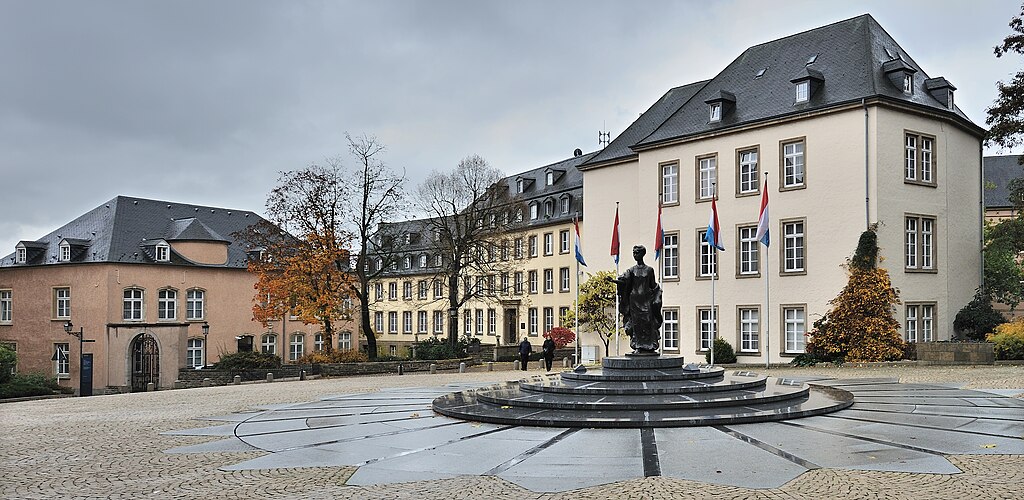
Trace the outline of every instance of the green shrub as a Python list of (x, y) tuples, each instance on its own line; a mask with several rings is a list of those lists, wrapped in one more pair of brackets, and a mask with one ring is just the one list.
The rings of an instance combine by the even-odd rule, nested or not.
[(347, 350), (333, 350), (329, 353), (325, 352), (316, 352), (302, 356), (294, 362), (297, 364), (313, 364), (336, 363), (347, 363), (364, 362), (368, 361), (368, 357), (366, 353), (355, 350)]
[(215, 369), (228, 370), (247, 370), (280, 368), (282, 363), (280, 357), (272, 354), (259, 352), (239, 352), (235, 353), (222, 355), (217, 363), (213, 364)]
[(994, 348), (995, 354), (997, 359), (1006, 360), (1010, 359), (1015, 360), (1024, 359), (1024, 319), (1019, 319), (1012, 322), (1002, 324), (996, 327), (994, 333), (988, 335), (986, 339), (995, 344)]
[(431, 337), (415, 343), (415, 359), (422, 360), (431, 360), (454, 359), (462, 358), (467, 356), (467, 348), (473, 340), (480, 341), (477, 339), (471, 339), (463, 338), (458, 340), (454, 348), (445, 338)]
[(12, 377), (12, 372), (16, 366), (17, 358), (16, 352), (4, 344), (0, 344), (0, 385), (10, 381)]
[(955, 317), (953, 325), (957, 336), (964, 339), (979, 341), (984, 339), (986, 335), (994, 331), (997, 326), (1006, 322), (1006, 318), (992, 307), (992, 300), (979, 289), (972, 300), (959, 311)]
[(31, 374), (17, 374), (10, 378), (8, 382), (0, 385), (0, 399), (39, 396), (45, 396), (62, 393), (69, 394), (74, 392), (73, 388), (59, 386), (53, 378), (39, 373)]
[[(721, 337), (717, 337), (714, 341), (713, 346), (715, 363), (728, 364), (737, 362), (737, 359), (734, 350), (730, 343)], [(709, 364), (711, 361), (711, 352), (710, 350), (705, 353), (705, 359)]]

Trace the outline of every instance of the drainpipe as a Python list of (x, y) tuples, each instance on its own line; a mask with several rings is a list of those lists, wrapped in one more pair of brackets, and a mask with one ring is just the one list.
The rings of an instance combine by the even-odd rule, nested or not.
[(866, 99), (862, 97), (862, 106), (864, 110), (864, 122), (865, 152), (865, 168), (864, 172), (865, 176), (865, 229), (870, 229), (870, 193), (869, 189), (870, 185), (869, 178), (869, 115), (868, 108), (866, 105)]
[(981, 257), (979, 265), (979, 282), (983, 291), (985, 288), (984, 263), (984, 234), (985, 212), (984, 200), (985, 180), (983, 161), (983, 143), (979, 143), (979, 175), (980, 179), (979, 192), (979, 215), (980, 219), (979, 232), (979, 248)]

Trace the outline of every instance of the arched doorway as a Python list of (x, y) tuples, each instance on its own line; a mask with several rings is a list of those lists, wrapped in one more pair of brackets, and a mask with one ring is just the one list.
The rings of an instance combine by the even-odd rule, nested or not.
[(142, 333), (135, 337), (131, 345), (131, 388), (133, 392), (139, 392), (146, 391), (148, 383), (152, 382), (155, 387), (159, 387), (159, 349), (156, 339), (147, 333)]

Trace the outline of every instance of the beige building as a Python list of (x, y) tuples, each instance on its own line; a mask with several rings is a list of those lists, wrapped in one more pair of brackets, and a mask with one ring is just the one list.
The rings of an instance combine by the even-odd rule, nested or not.
[(1017, 216), (1009, 197), (1010, 193), (1009, 184), (1015, 179), (1024, 177), (1024, 168), (1020, 163), (1021, 155), (1004, 155), (1002, 156), (988, 156), (983, 158), (984, 170), (984, 200), (986, 220), (993, 223)]
[[(458, 311), (460, 337), (478, 338), (485, 345), (510, 345), (527, 338), (539, 349), (543, 333), (561, 324), (560, 319), (574, 303), (577, 284), (573, 229), (573, 216), (582, 217), (582, 176), (576, 166), (591, 156), (579, 154), (573, 158), (508, 177), (503, 181), (525, 211), (514, 231), (499, 232), (494, 244), (494, 259), (502, 263), (489, 275), (469, 277), (467, 284), (476, 283), (487, 291)], [(445, 256), (440, 255), (437, 242), (425, 220), (413, 220), (390, 225), (388, 231), (396, 234), (402, 242), (401, 251), (391, 269), (371, 286), (371, 324), (377, 334), (379, 348), (384, 354), (405, 355), (412, 343), (433, 336), (448, 338), (448, 306), (447, 281), (439, 272)]]
[[(109, 390), (144, 390), (150, 381), (160, 388), (170, 387), (181, 368), (200, 367), (216, 361), (221, 355), (244, 350), (261, 350), (282, 356), (286, 362), (323, 346), (316, 326), (294, 321), (274, 322), (269, 328), (251, 320), (255, 279), (246, 269), (250, 251), (235, 235), (261, 218), (252, 212), (119, 196), (35, 241), (20, 241), (13, 253), (0, 260), (0, 341), (17, 349), (19, 373), (40, 372), (58, 378), (62, 384), (77, 388), (80, 371), (78, 339), (65, 333), (65, 323), (72, 322), (72, 331), (82, 330), (85, 338), (96, 342), (84, 344), (84, 352), (91, 354), (94, 394)], [(339, 347), (351, 347), (352, 325), (343, 325)]]
[[(903, 302), (896, 314), (911, 342), (950, 339), (954, 314), (970, 300), (981, 281), (981, 130), (954, 105), (952, 85), (942, 77), (930, 78), (870, 15), (866, 15), (751, 47), (712, 79), (672, 89), (606, 148), (580, 166), (584, 174), (585, 247), (599, 249), (609, 243), (616, 201), (620, 201), (623, 268), (632, 265), (627, 249), (635, 243), (648, 246), (648, 263), (657, 267), (664, 284), (665, 323), (662, 334), (664, 352), (695, 359), (707, 350), (714, 331), (732, 344), (742, 362), (784, 361), (804, 350), (806, 335), (847, 281), (843, 265), (866, 227), (877, 224), (881, 257)], [(763, 246), (755, 238), (763, 189), (770, 194), (770, 247)], [(725, 251), (713, 252), (704, 237), (715, 195)], [(659, 199), (663, 205), (664, 255), (656, 264), (652, 258)], [(714, 306), (712, 311), (712, 276), (716, 276)]]

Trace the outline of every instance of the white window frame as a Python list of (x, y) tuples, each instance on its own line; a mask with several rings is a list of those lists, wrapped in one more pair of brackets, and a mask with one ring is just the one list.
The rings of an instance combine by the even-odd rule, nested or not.
[(548, 333), (554, 326), (554, 307), (543, 307), (543, 332)]
[(375, 283), (374, 285), (375, 299), (378, 301), (382, 301), (384, 298), (383, 287), (383, 283)]
[(530, 220), (537, 220), (539, 217), (539, 204), (536, 202), (532, 202), (529, 207), (530, 213)]
[(155, 260), (159, 262), (170, 262), (170, 246), (165, 243), (158, 243), (155, 248)]
[(487, 310), (487, 321), (488, 335), (492, 336), (496, 336), (496, 310), (492, 308)]
[(403, 300), (411, 300), (413, 296), (413, 289), (411, 281), (403, 281)]
[(795, 189), (804, 187), (806, 182), (806, 169), (805, 164), (806, 144), (804, 139), (783, 142), (780, 147), (782, 152), (782, 173), (781, 177), (783, 189)]
[(427, 280), (420, 280), (417, 284), (417, 298), (420, 300), (424, 300), (428, 299), (429, 291), (429, 286)]
[(434, 311), (434, 328), (433, 330), (434, 334), (443, 334), (445, 330), (444, 329), (444, 311), (436, 310), (438, 311)]
[(566, 195), (560, 198), (560, 202), (561, 208), (561, 212), (563, 215), (569, 213), (571, 206), (571, 200), (570, 196)]
[(54, 289), (55, 313), (54, 317), (57, 319), (70, 319), (71, 315), (71, 291), (70, 287), (58, 287)]
[(64, 356), (56, 355), (55, 370), (57, 376), (62, 377), (70, 377), (70, 368), (71, 364), (70, 357), (70, 343), (54, 343), (55, 355), (57, 351), (62, 351)]
[(398, 296), (398, 287), (397, 282), (388, 282), (388, 300), (397, 300)]
[(800, 305), (782, 305), (782, 314), (784, 341), (784, 352), (788, 354), (797, 354), (805, 352), (806, 316), (806, 306)]
[(421, 254), (420, 257), (419, 262), (419, 266), (420, 268), (424, 268), (428, 267), (429, 258), (427, 254)]
[(196, 288), (187, 290), (186, 295), (186, 320), (201, 320), (205, 318), (205, 290)]
[(290, 337), (289, 346), (289, 361), (295, 361), (304, 355), (304, 335), (302, 334), (293, 333)]
[(706, 240), (707, 229), (698, 230), (698, 246), (699, 250), (697, 256), (697, 277), (700, 279), (710, 279), (717, 276), (717, 252)]
[(24, 264), (27, 260), (27, 249), (24, 247), (17, 247), (15, 255), (15, 263), (20, 264)]
[(177, 312), (177, 289), (166, 288), (158, 290), (158, 320), (173, 321), (177, 319), (176, 310)]
[(661, 187), (662, 205), (679, 204), (679, 166), (678, 162), (672, 162), (660, 166), (661, 179), (662, 179)]
[(796, 220), (781, 221), (780, 224), (782, 229), (783, 241), (781, 246), (782, 258), (782, 274), (794, 274), (806, 272), (806, 223), (804, 219)]
[(560, 285), (559, 292), (566, 292), (570, 291), (571, 286), (570, 269), (567, 267), (561, 267), (560, 270)]
[(70, 245), (66, 242), (62, 242), (59, 247), (59, 262), (66, 262), (70, 261), (70, 257), (71, 251)]
[(699, 306), (697, 310), (698, 350), (700, 352), (708, 351), (712, 345), (713, 340), (716, 336), (717, 327), (716, 322), (717, 318), (717, 314), (713, 314), (711, 306)]
[(758, 165), (759, 150), (755, 148), (739, 151), (737, 160), (738, 164), (738, 194), (754, 194), (759, 193), (759, 163)]
[(750, 353), (754, 353), (759, 352), (760, 342), (760, 310), (758, 307), (742, 306), (737, 308), (737, 323), (739, 330), (739, 352)]
[(914, 184), (935, 185), (934, 152), (935, 137), (907, 131), (904, 144), (905, 156), (904, 166), (905, 182)]
[(663, 349), (669, 351), (679, 351), (679, 310), (673, 307), (663, 309), (663, 322), (662, 329)]
[(0, 290), (0, 323), (9, 324), (13, 322), (13, 291), (9, 289)]
[(738, 229), (738, 243), (737, 247), (738, 255), (738, 267), (737, 271), (739, 276), (751, 277), (760, 275), (759, 258), (759, 253), (760, 249), (759, 242), (756, 237), (757, 225), (741, 226)]
[(402, 334), (413, 334), (413, 318), (412, 311), (402, 311)]
[(554, 288), (553, 269), (543, 269), (544, 289), (543, 289), (544, 293), (554, 293)]
[(523, 294), (523, 274), (520, 270), (514, 273), (514, 293), (518, 295)]
[(125, 321), (142, 321), (144, 318), (144, 289), (135, 287), (130, 287), (123, 290), (123, 302), (122, 319)]
[(388, 311), (388, 334), (398, 334), (398, 311)]
[(277, 338), (277, 334), (266, 333), (261, 336), (261, 352), (263, 353), (276, 355)]
[(428, 323), (428, 316), (427, 311), (423, 310), (417, 312), (417, 333), (427, 334), (429, 328)]
[(352, 332), (348, 331), (343, 331), (338, 334), (338, 350), (352, 350)]
[(544, 233), (543, 237), (544, 253), (545, 256), (549, 256), (553, 255), (554, 250), (553, 241), (553, 233)]
[(538, 310), (535, 306), (528, 309), (528, 336), (538, 336)]
[(809, 101), (810, 90), (809, 81), (805, 80), (796, 83), (795, 90), (795, 103), (801, 103)]
[(721, 116), (722, 106), (721, 102), (709, 103), (709, 122), (713, 123), (721, 121)]
[(697, 200), (709, 200), (715, 195), (715, 185), (717, 182), (717, 156), (707, 156), (697, 158), (697, 162), (698, 180), (697, 185), (698, 187)]
[(678, 232), (667, 232), (663, 234), (663, 240), (661, 270), (663, 279), (670, 280), (679, 279), (679, 236)]
[(903, 83), (903, 89), (902, 89), (905, 94), (912, 95), (913, 93), (913, 87), (914, 79), (913, 74), (904, 74)]
[(467, 337), (472, 334), (473, 320), (472, 314), (472, 310), (466, 309), (464, 312), (463, 317), (464, 333)]
[(484, 316), (484, 310), (480, 309), (475, 309), (475, 333), (477, 336), (481, 336), (485, 334), (484, 327), (485, 329)]
[(186, 366), (190, 368), (197, 368), (205, 366), (205, 363), (203, 357), (203, 346), (204, 340), (201, 338), (191, 338), (187, 340)]
[(440, 299), (444, 298), (444, 283), (440, 279), (436, 279), (433, 286), (434, 294), (434, 299)]
[(376, 333), (384, 333), (385, 329), (384, 320), (384, 312), (380, 311), (376, 311), (374, 314), (374, 329)]
[(935, 313), (937, 306), (935, 302), (912, 302), (906, 304), (906, 329), (905, 338), (907, 342), (931, 342), (934, 338)]
[(538, 272), (535, 270), (529, 270), (528, 273), (528, 292), (531, 294), (538, 294)]
[(560, 241), (559, 252), (561, 254), (565, 254), (569, 253), (570, 249), (570, 241), (569, 230), (561, 230), (559, 234)]

